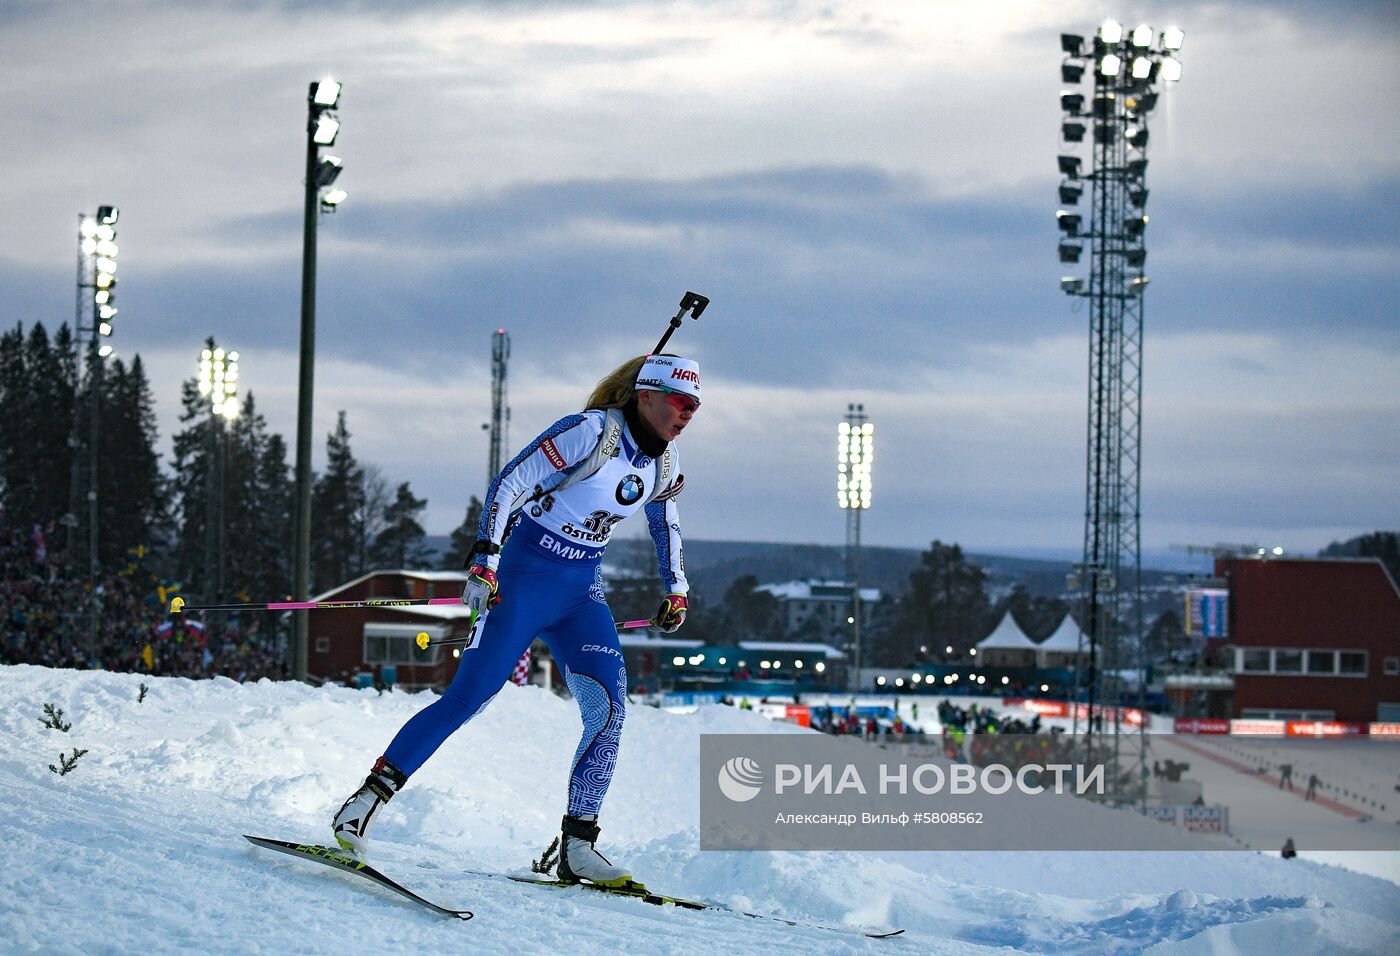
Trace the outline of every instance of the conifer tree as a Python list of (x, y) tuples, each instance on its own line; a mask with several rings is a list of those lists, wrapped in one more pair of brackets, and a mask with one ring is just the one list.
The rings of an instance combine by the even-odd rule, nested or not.
[(401, 569), (421, 566), (426, 557), (423, 545), (426, 532), (418, 521), (428, 502), (414, 496), (407, 481), (397, 486), (394, 498), (384, 510), (384, 528), (377, 536), (374, 543), (374, 564), (378, 567)]
[(181, 384), (181, 423), (187, 427), (174, 435), (172, 441), (172, 465), (174, 474), (170, 484), (173, 511), (175, 540), (171, 558), (175, 576), (184, 582), (186, 590), (198, 594), (207, 593), (214, 583), (207, 578), (206, 546), (211, 516), (209, 487), (214, 467), (213, 426), (207, 400), (200, 394), (196, 380), (192, 377)]
[(443, 559), (444, 568), (451, 570), (463, 570), (467, 565), (473, 547), (478, 537), (480, 521), (483, 505), (480, 499), (473, 495), (469, 499), (464, 520), (451, 534), (449, 548)]
[(318, 593), (352, 579), (360, 551), (360, 529), (362, 522), (359, 516), (364, 491), (362, 470), (351, 450), (345, 411), (338, 412), (336, 429), (327, 437), (326, 451), (327, 459), (325, 472), (316, 478), (313, 488), (312, 515), (312, 568), (313, 590)]
[(153, 398), (139, 354), (127, 368), (118, 358), (104, 372), (99, 434), (99, 459), (101, 466), (98, 501), (100, 527), (99, 548), (102, 567), (111, 570), (127, 565), (131, 548), (158, 545), (165, 521), (165, 480), (161, 473), (157, 449), (158, 433)]

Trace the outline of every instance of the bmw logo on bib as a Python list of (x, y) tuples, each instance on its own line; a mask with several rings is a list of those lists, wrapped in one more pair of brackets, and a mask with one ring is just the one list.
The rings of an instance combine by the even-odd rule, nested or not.
[(644, 489), (643, 479), (637, 474), (629, 474), (618, 485), (616, 491), (616, 500), (623, 505), (632, 505), (641, 499)]

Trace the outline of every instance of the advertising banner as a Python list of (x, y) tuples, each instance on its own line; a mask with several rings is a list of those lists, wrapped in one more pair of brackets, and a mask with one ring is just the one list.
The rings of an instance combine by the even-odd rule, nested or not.
[(1175, 718), (1174, 723), (1174, 732), (1180, 734), (1204, 734), (1223, 735), (1231, 733), (1231, 721), (1227, 719), (1207, 718)]

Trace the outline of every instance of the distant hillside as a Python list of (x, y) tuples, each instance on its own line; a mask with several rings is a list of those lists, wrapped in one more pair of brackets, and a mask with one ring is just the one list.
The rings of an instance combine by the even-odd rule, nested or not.
[[(765, 583), (809, 578), (840, 579), (845, 576), (844, 546), (687, 539), (685, 546), (687, 575), (695, 589), (720, 596), (736, 578), (750, 573)], [(1019, 583), (1036, 596), (1058, 596), (1064, 591), (1066, 575), (1071, 571), (1072, 561), (970, 553), (967, 559), (985, 569), (993, 587)], [(861, 546), (861, 580), (868, 586), (875, 586), (894, 596), (907, 590), (910, 572), (917, 566), (922, 549)], [(609, 563), (615, 566), (654, 560), (650, 539), (626, 538), (614, 541), (609, 550)], [(439, 554), (448, 547), (448, 536), (429, 536), (427, 545)], [(1157, 583), (1164, 573), (1144, 570), (1144, 584)]]

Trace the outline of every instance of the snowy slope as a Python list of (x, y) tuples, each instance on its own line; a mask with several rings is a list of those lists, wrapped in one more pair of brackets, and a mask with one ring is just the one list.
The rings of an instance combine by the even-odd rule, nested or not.
[[(582, 891), (544, 891), (462, 872), (519, 868), (543, 847), (557, 827), (579, 724), (574, 705), (534, 689), (505, 688), (487, 712), (449, 741), (390, 805), (378, 827), (374, 863), (438, 903), (475, 910), (471, 923), (443, 920), (347, 875), (250, 847), (241, 832), (325, 843), (329, 818), (399, 726), (430, 698), (288, 684), (145, 678), (150, 694), (137, 704), (139, 676), (0, 666), (0, 798), (0, 951), (96, 953), (201, 951), (219, 953), (462, 951), (493, 953), (961, 953), (997, 950), (1067, 953), (1379, 953), (1400, 951), (1400, 886), (1315, 863), (1244, 852), (1082, 853), (700, 853), (697, 848), (699, 734), (802, 732), (731, 708), (710, 707), (685, 716), (634, 706), (604, 820), (603, 845), (657, 889), (821, 922), (905, 927), (907, 937), (883, 941), (756, 921), (721, 913), (676, 912)], [(73, 729), (67, 734), (40, 725), (45, 702), (62, 708)], [(46, 768), (74, 746), (90, 750), (63, 778)]]

